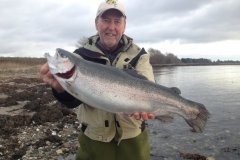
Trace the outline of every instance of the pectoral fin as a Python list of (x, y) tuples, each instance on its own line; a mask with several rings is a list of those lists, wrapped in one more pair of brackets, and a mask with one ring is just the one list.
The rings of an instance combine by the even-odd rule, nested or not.
[(175, 93), (179, 95), (181, 94), (181, 90), (179, 88), (175, 87), (171, 87), (170, 89)]
[(155, 119), (159, 120), (165, 123), (172, 123), (174, 118), (172, 117), (174, 116), (168, 115), (156, 115)]

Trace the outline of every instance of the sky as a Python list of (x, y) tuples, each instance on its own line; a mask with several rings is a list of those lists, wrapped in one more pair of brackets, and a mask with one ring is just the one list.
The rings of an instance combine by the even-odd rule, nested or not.
[[(240, 60), (240, 0), (118, 0), (125, 5), (127, 16), (127, 24), (125, 34), (133, 38), (135, 43), (139, 46), (143, 47), (147, 50), (150, 48), (156, 49), (164, 53), (172, 53), (179, 58), (205, 58), (213, 60)], [(56, 48), (62, 48), (73, 52), (77, 47), (77, 42), (85, 37), (91, 36), (97, 33), (94, 22), (98, 5), (104, 0), (43, 0), (39, 1), (35, 0), (0, 0), (0, 56), (23, 57), (43, 57), (44, 53), (48, 52), (54, 54)]]

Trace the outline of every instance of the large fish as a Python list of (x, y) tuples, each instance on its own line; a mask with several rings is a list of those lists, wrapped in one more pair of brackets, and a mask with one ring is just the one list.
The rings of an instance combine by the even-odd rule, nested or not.
[(183, 117), (187, 123), (191, 126), (193, 131), (198, 132), (202, 132), (207, 120), (209, 116), (209, 113), (204, 105), (184, 98), (180, 96), (176, 89), (169, 88), (146, 80), (144, 79), (135, 77), (123, 70), (110, 66), (95, 63), (87, 61), (78, 56), (77, 54), (71, 53), (62, 49), (56, 49), (56, 53), (53, 57), (48, 54), (46, 54), (50, 71), (65, 90), (76, 98), (89, 105), (113, 113), (121, 113), (148, 112), (154, 113), (157, 115), (170, 114), (174, 113)]

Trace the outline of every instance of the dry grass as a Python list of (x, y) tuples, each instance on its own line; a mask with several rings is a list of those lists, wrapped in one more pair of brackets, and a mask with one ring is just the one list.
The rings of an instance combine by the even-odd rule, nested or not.
[(30, 77), (37, 76), (40, 68), (42, 64), (46, 63), (46, 59), (42, 58), (15, 58), (17, 57), (12, 58), (4, 57), (0, 57), (0, 79), (4, 79), (19, 76), (24, 76), (24, 77), (28, 76)]

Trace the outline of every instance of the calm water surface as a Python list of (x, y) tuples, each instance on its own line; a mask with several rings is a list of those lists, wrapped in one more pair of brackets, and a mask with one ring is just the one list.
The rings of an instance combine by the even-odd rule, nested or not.
[(240, 159), (240, 65), (234, 65), (230, 66), (184, 66), (170, 67), (154, 68), (156, 83), (170, 87), (178, 87), (181, 91), (183, 97), (199, 102), (205, 105), (211, 114), (210, 118), (203, 133), (192, 133), (189, 127), (182, 118), (176, 116), (173, 123), (162, 123), (156, 120), (149, 122), (150, 138), (152, 157), (152, 159), (179, 159), (179, 152), (195, 153), (207, 156), (212, 156), (218, 159)]

